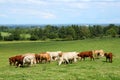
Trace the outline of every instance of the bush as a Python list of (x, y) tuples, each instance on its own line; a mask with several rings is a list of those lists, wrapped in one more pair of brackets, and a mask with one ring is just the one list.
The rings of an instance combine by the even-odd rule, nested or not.
[(31, 35), (30, 40), (34, 41), (39, 39), (38, 36), (34, 35)]
[(67, 35), (69, 36), (66, 36), (65, 40), (73, 40), (73, 37), (71, 35)]
[(5, 36), (4, 39), (6, 41), (13, 41), (14, 39), (15, 38), (11, 35), (7, 36)]

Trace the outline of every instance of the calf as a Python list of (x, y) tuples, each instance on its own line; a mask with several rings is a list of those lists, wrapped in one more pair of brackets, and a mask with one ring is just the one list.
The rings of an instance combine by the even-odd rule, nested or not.
[(109, 62), (112, 63), (113, 55), (111, 52), (109, 53), (105, 53), (104, 55), (106, 58), (106, 63), (109, 58)]
[(85, 61), (85, 57), (90, 57), (91, 61), (93, 59), (94, 61), (93, 52), (91, 51), (84, 51), (86, 52), (81, 52), (76, 56), (81, 57), (81, 61), (83, 58)]

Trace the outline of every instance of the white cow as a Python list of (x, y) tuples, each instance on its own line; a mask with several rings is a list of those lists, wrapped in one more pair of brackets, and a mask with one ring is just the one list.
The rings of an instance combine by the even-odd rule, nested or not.
[(60, 64), (65, 62), (70, 63), (70, 60), (74, 60), (72, 61), (76, 62), (78, 57), (77, 54), (79, 53), (75, 52), (63, 52), (65, 53), (61, 53), (60, 52), (59, 57), (58, 65), (62, 65)]
[(59, 55), (60, 52), (61, 54), (61, 51), (51, 52), (47, 51), (46, 53), (48, 53), (50, 55), (51, 59), (51, 61), (57, 60)]
[(31, 54), (30, 55), (26, 55), (23, 60), (23, 65), (27, 64), (27, 66), (29, 66), (35, 64), (36, 64), (36, 62), (35, 55)]

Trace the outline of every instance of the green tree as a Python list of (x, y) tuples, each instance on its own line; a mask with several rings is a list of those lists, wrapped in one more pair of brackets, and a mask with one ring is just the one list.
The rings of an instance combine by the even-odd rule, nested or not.
[(15, 40), (20, 40), (21, 39), (20, 34), (19, 32), (15, 31), (10, 35), (14, 37), (12, 38)]
[(106, 33), (111, 36), (114, 37), (118, 34), (117, 33), (115, 29), (113, 28), (109, 28), (111, 29), (108, 29)]
[(13, 41), (14, 40), (14, 36), (12, 35), (8, 35), (10, 36), (5, 36), (4, 39), (6, 41)]
[(66, 37), (67, 31), (66, 33), (66, 29), (63, 25), (59, 30), (59, 34), (58, 32), (59, 38), (65, 39)]
[(54, 26), (48, 25), (46, 27), (45, 25), (44, 31), (44, 35), (51, 39), (59, 38), (58, 37), (58, 28)]
[(103, 31), (103, 27), (99, 25), (93, 25), (93, 27), (89, 27), (91, 33), (91, 37), (103, 37), (103, 33), (104, 35)]
[(119, 30), (118, 28), (118, 35), (120, 39), (120, 26), (118, 26)]
[(66, 36), (67, 34), (66, 38), (69, 40), (71, 40), (75, 39), (75, 30), (70, 26), (71, 27), (66, 27)]
[(3, 38), (1, 34), (1, 31), (0, 33), (0, 40), (3, 40)]
[(38, 36), (34, 35), (31, 35), (30, 40), (33, 41), (38, 40)]
[(81, 39), (81, 35), (80, 28), (78, 25), (72, 25), (73, 28), (75, 32), (75, 39), (77, 40)]

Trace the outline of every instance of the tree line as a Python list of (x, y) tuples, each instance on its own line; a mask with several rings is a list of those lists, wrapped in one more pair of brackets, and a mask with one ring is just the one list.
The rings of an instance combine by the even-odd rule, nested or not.
[[(13, 28), (6, 26), (0, 26), (0, 40), (6, 41), (21, 40), (44, 40), (48, 39), (61, 40), (78, 40), (90, 38), (96, 38), (111, 37), (115, 38), (116, 37), (120, 37), (120, 26), (118, 25), (112, 24), (110, 24), (106, 26), (98, 25), (94, 25), (90, 26), (92, 25), (87, 26), (75, 25), (61, 26), (57, 27), (59, 26), (49, 25), (47, 25), (43, 27), (32, 26), (30, 27), (19, 27), (21, 26)], [(5, 32), (8, 35), (4, 35)]]

